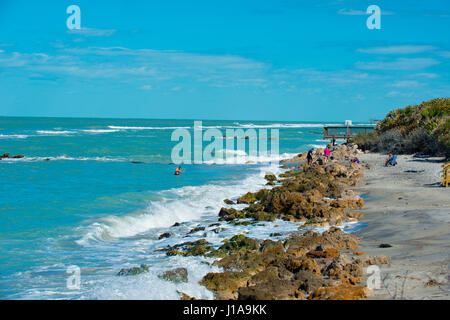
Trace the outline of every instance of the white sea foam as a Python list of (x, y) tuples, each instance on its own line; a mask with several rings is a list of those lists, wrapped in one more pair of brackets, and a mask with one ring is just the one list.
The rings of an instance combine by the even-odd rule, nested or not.
[(212, 160), (204, 161), (205, 164), (255, 164), (266, 163), (270, 162), (275, 163), (285, 159), (291, 158), (297, 154), (285, 153), (279, 155), (259, 155), (255, 156), (249, 155), (243, 151), (239, 150), (228, 150), (225, 156), (218, 155), (217, 159), (213, 158)]
[(16, 134), (6, 135), (0, 134), (0, 139), (25, 139), (29, 136), (28, 135), (24, 135)]
[(273, 165), (271, 166), (267, 165), (257, 173), (235, 184), (210, 184), (199, 186), (186, 186), (161, 192), (160, 196), (165, 199), (162, 201), (151, 201), (145, 210), (131, 214), (120, 216), (111, 215), (103, 218), (89, 226), (85, 234), (77, 243), (81, 245), (86, 245), (91, 241), (110, 241), (116, 239), (134, 236), (155, 228), (164, 228), (169, 227), (176, 222), (184, 222), (198, 220), (205, 216), (217, 216), (221, 206), (223, 205), (222, 200), (226, 198), (233, 198), (241, 195), (249, 191), (256, 191), (263, 186), (265, 182), (264, 177), (266, 171), (279, 172), (278, 166)]
[(239, 124), (241, 123), (237, 124), (237, 127), (248, 128), (311, 128), (322, 127), (326, 125), (324, 124), (310, 123), (286, 123), (288, 124), (277, 123), (264, 125), (262, 124), (251, 124), (253, 123), (245, 124)]
[[(180, 291), (200, 299), (213, 299), (213, 293), (199, 283), (205, 273), (212, 272), (220, 272), (220, 268), (201, 263), (204, 259), (197, 257), (182, 257), (176, 256), (170, 258), (163, 263), (153, 263), (149, 272), (133, 277), (119, 277), (115, 275), (96, 279), (91, 281), (88, 288), (80, 297), (80, 299), (103, 299), (108, 300), (112, 299), (159, 300), (175, 300), (180, 299), (180, 294), (176, 291)], [(163, 279), (159, 276), (164, 272), (168, 270), (181, 267), (186, 268), (188, 275), (187, 283), (174, 283)]]
[(68, 130), (38, 130), (36, 131), (39, 135), (44, 136), (53, 136), (57, 135), (64, 136), (69, 136), (86, 133), (91, 134), (111, 133), (121, 131), (118, 129), (72, 129)]
[(310, 144), (307, 146), (318, 149), (320, 148), (324, 148), (328, 145), (324, 144), (320, 145), (318, 144)]
[(126, 130), (173, 130), (181, 128), (182, 129), (187, 129), (192, 128), (188, 126), (170, 127), (152, 127), (132, 126), (109, 126), (107, 127), (111, 129)]
[(36, 132), (43, 135), (64, 135), (75, 134), (76, 132), (77, 131), (61, 130), (37, 130)]
[(121, 131), (118, 129), (84, 129), (80, 131), (82, 131), (88, 133), (111, 133)]
[(5, 162), (26, 162), (47, 161), (63, 160), (74, 161), (105, 161), (120, 162), (131, 161), (128, 159), (123, 158), (101, 157), (73, 157), (62, 155), (60, 156), (54, 156), (44, 157), (40, 156), (34, 157), (12, 158), (4, 158), (0, 161)]

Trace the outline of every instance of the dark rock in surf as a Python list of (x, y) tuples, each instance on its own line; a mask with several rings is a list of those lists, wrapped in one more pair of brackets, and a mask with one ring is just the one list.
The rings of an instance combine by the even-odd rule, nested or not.
[(199, 231), (204, 231), (205, 229), (205, 227), (194, 227), (196, 228), (191, 229), (189, 233), (187, 234), (191, 234)]
[(188, 273), (186, 268), (180, 267), (182, 268), (178, 268), (164, 272), (159, 277), (165, 280), (175, 282), (173, 283), (188, 282)]
[(123, 268), (119, 271), (117, 275), (120, 276), (124, 276), (137, 275), (146, 272), (148, 272), (149, 268), (149, 266), (144, 264), (141, 264), (140, 267), (124, 268)]
[(221, 221), (226, 220), (224, 221), (229, 221), (240, 218), (245, 218), (245, 214), (244, 214), (240, 211), (237, 210), (233, 208), (229, 208), (229, 209), (222, 207), (219, 213), (219, 220)]
[(161, 234), (159, 237), (159, 239), (167, 238), (171, 237), (171, 233), (166, 232), (166, 233)]
[(208, 227), (220, 226), (222, 224), (218, 223), (212, 223), (214, 224), (210, 224)]
[(237, 201), (238, 204), (242, 204), (242, 203), (246, 204), (250, 204), (254, 203), (257, 199), (253, 193), (249, 192), (244, 195), (238, 198)]
[(272, 173), (268, 172), (268, 174), (267, 172), (264, 178), (268, 181), (275, 181), (277, 180), (276, 176)]

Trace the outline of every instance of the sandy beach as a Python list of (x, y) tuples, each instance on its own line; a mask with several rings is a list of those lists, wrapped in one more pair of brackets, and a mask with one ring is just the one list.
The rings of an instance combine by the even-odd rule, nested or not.
[[(398, 157), (398, 166), (392, 167), (384, 167), (384, 162), (386, 155), (372, 153), (361, 155), (359, 159), (364, 160), (373, 165), (373, 169), (364, 171), (364, 183), (357, 188), (363, 194), (368, 194), (364, 207), (361, 211), (365, 216), (360, 220), (368, 223), (368, 227), (363, 229), (355, 234), (362, 239), (361, 250), (370, 255), (386, 255), (391, 257), (391, 264), (380, 266), (381, 285), (380, 289), (374, 290), (368, 299), (449, 299), (450, 295), (449, 285), (450, 245), (450, 188), (440, 187), (442, 158), (403, 156)], [(379, 248), (380, 244), (388, 244), (393, 247)]]

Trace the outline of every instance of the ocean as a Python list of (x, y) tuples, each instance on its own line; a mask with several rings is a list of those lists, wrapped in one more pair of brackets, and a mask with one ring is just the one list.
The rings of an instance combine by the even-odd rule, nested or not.
[[(178, 128), (193, 131), (194, 120), (97, 119), (0, 117), (0, 154), (25, 155), (19, 159), (0, 159), (0, 214), (3, 222), (0, 226), (0, 299), (180, 299), (179, 291), (203, 299), (213, 299), (212, 293), (197, 283), (207, 272), (220, 271), (217, 267), (211, 266), (212, 258), (171, 256), (156, 250), (172, 245), (204, 238), (215, 246), (220, 246), (222, 240), (240, 233), (246, 233), (248, 237), (282, 239), (298, 229), (298, 224), (279, 220), (244, 226), (220, 222), (223, 232), (215, 233), (211, 224), (218, 222), (218, 213), (226, 198), (234, 200), (249, 191), (257, 191), (265, 186), (265, 172), (281, 173), (277, 160), (314, 148), (325, 146), (327, 142), (322, 140), (322, 128), (326, 123), (240, 121), (203, 121), (203, 129), (218, 128), (224, 135), (227, 128), (279, 129), (279, 154), (248, 158), (245, 153), (227, 150), (238, 157), (231, 163), (181, 164), (184, 172), (179, 176), (173, 175), (176, 165), (172, 163), (171, 152), (177, 141), (171, 141), (171, 133)], [(188, 282), (175, 284), (158, 277), (162, 272), (178, 267), (185, 267), (188, 271)], [(149, 264), (149, 272), (134, 276), (118, 276), (119, 269), (134, 267), (142, 264)], [(71, 265), (80, 270), (80, 287), (74, 288), (69, 285)], [(362, 226), (358, 223), (342, 226), (350, 233)], [(191, 229), (201, 225), (206, 229), (189, 234)], [(159, 235), (166, 232), (172, 233), (172, 237), (159, 239)], [(269, 236), (275, 231), (281, 235)], [(244, 205), (233, 205), (240, 209)], [(172, 227), (177, 222), (181, 225)]]

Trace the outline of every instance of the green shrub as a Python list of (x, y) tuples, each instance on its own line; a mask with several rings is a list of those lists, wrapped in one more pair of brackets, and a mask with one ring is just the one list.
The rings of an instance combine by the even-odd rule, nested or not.
[(351, 141), (357, 144), (364, 150), (377, 151), (382, 152), (399, 154), (404, 153), (414, 153), (445, 156), (450, 159), (450, 99), (446, 98), (434, 99), (415, 106), (408, 106), (390, 111), (383, 120), (379, 121), (374, 132), (367, 134), (362, 134), (354, 137)]

